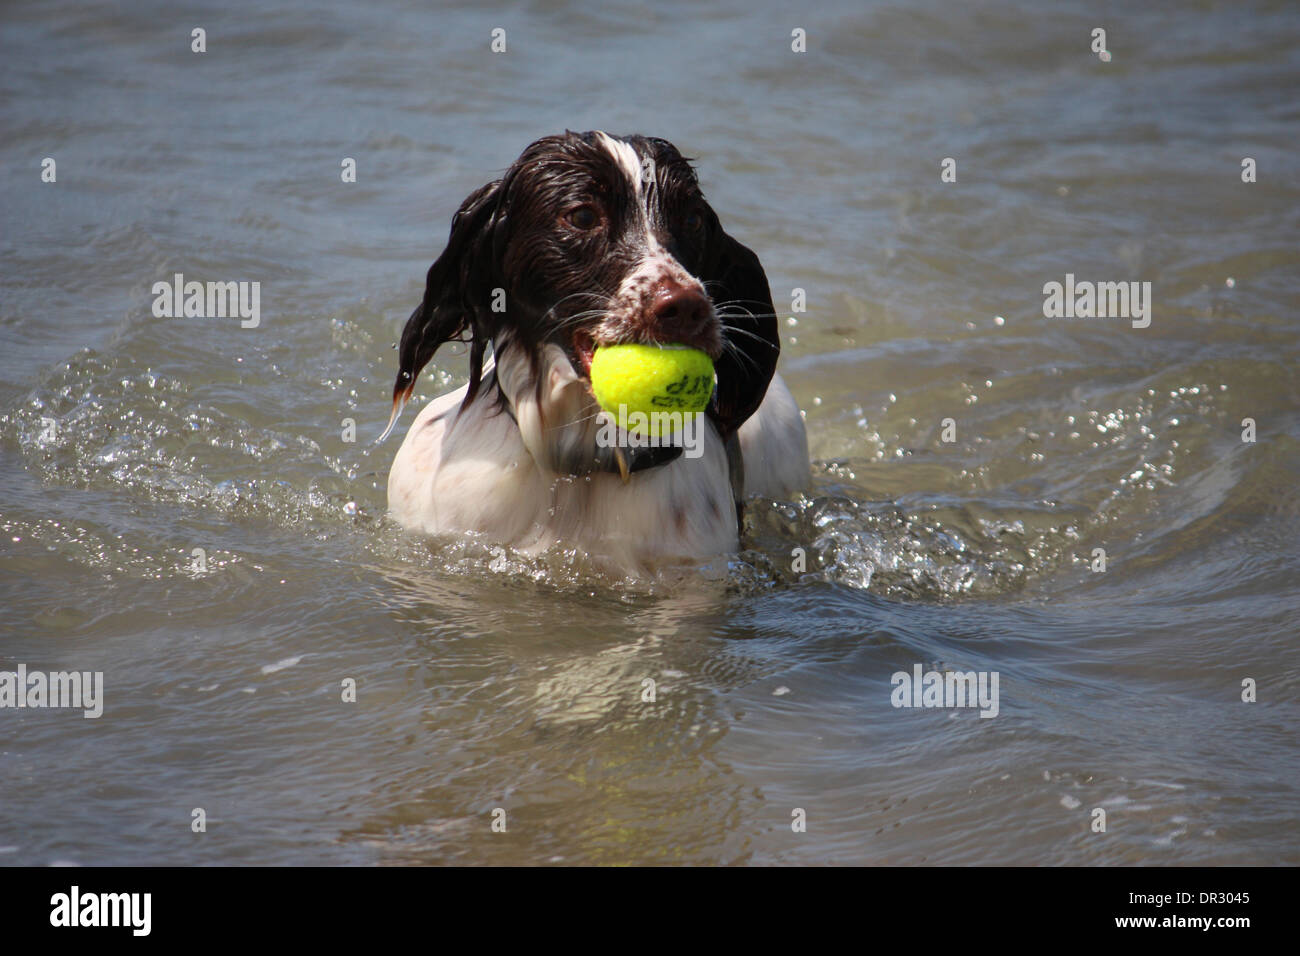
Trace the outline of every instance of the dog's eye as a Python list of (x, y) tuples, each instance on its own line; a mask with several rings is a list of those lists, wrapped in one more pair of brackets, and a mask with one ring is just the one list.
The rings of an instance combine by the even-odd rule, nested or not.
[(705, 221), (703, 213), (697, 206), (688, 212), (684, 220), (684, 227), (690, 232), (698, 232), (703, 228)]
[(598, 212), (592, 205), (585, 204), (574, 208), (565, 214), (565, 218), (568, 223), (579, 230), (588, 231), (600, 224), (600, 216)]

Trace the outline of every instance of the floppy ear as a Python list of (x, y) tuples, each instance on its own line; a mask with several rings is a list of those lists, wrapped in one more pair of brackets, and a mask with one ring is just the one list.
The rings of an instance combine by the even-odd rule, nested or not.
[(780, 351), (779, 328), (767, 278), (756, 254), (724, 232), (720, 237), (721, 251), (711, 274), (703, 277), (723, 324), (724, 353), (715, 364), (718, 381), (714, 402), (709, 411), (725, 441), (760, 407), (775, 371)]
[(479, 188), (465, 200), (453, 218), (447, 247), (428, 270), (423, 298), (405, 324), (399, 347), (399, 366), (393, 390), (393, 407), (389, 423), (379, 441), (388, 436), (414, 389), (418, 375), (442, 344), (453, 340), (470, 342), (470, 380), (463, 408), (475, 398), (480, 383), (485, 347), (494, 331), (490, 323), (489, 299), (495, 276), (493, 238), (503, 181), (499, 180)]

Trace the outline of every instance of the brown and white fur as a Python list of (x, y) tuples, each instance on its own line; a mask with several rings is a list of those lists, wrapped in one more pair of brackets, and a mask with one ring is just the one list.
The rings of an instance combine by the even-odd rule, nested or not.
[[(707, 560), (738, 549), (740, 504), (749, 495), (787, 496), (809, 482), (808, 445), (799, 408), (775, 370), (780, 337), (767, 279), (755, 254), (725, 233), (702, 194), (690, 163), (664, 139), (571, 132), (533, 142), (501, 178), (473, 192), (453, 219), (449, 245), (428, 272), (424, 296), (403, 330), (390, 428), (414, 389), (416, 377), (442, 343), (469, 342), (469, 384), (431, 402), (416, 418), (394, 460), (388, 483), (390, 513), (400, 525), (429, 534), (467, 531), (532, 554), (555, 546), (578, 549), (633, 574), (674, 560)], [(678, 447), (640, 448), (597, 441), (603, 420), (590, 388), (590, 359), (600, 346), (627, 342), (680, 344), (706, 351), (715, 362), (716, 384), (693, 457)]]

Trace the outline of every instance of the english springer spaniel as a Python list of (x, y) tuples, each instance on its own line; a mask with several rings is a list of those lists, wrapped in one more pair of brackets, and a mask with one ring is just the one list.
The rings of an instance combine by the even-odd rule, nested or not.
[[(501, 178), (472, 192), (453, 218), (447, 247), (428, 271), (424, 295), (402, 332), (389, 432), (414, 389), (417, 376), (444, 342), (468, 343), (469, 381), (423, 408), (396, 455), (388, 480), (389, 511), (400, 525), (425, 533), (469, 532), (531, 554), (553, 547), (581, 549), (602, 564), (635, 574), (681, 559), (706, 560), (738, 549), (741, 504), (748, 495), (787, 496), (810, 482), (807, 440), (799, 408), (775, 370), (780, 348), (778, 324), (766, 276), (756, 255), (726, 233), (700, 190), (692, 165), (666, 140), (641, 136), (616, 137), (599, 131), (546, 137), (529, 145)], [(630, 342), (686, 345), (706, 352), (715, 361), (716, 383), (694, 445), (645, 446), (610, 424), (593, 397), (589, 379), (592, 356), (601, 346)]]

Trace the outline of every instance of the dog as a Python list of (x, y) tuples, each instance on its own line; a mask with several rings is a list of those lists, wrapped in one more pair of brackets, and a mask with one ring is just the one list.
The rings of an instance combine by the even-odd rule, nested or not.
[[(529, 145), (500, 178), (472, 192), (453, 217), (447, 246), (428, 271), (422, 300), (402, 330), (388, 435), (413, 392), (418, 375), (445, 342), (468, 345), (469, 381), (421, 410), (396, 455), (387, 481), (390, 515), (403, 527), (426, 534), (469, 533), (530, 555), (555, 547), (576, 549), (634, 575), (669, 563), (705, 561), (737, 550), (746, 497), (788, 497), (810, 484), (810, 463), (802, 413), (776, 370), (781, 340), (768, 280), (756, 254), (726, 233), (702, 193), (692, 163), (664, 139), (593, 131), (544, 137)], [(710, 355), (717, 379), (691, 455), (671, 443), (658, 447), (597, 440), (608, 421), (592, 394), (589, 369), (597, 348), (624, 343), (685, 345)]]

